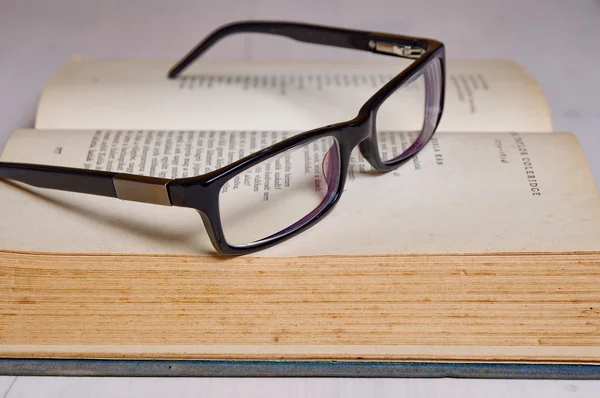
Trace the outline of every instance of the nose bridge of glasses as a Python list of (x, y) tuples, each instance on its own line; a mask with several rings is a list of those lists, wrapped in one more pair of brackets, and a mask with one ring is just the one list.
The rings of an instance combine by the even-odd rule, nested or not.
[(332, 129), (332, 133), (337, 139), (342, 151), (348, 150), (350, 151), (362, 141), (369, 137), (371, 129), (369, 121), (369, 118), (361, 118), (362, 120), (346, 124), (339, 126), (339, 125)]

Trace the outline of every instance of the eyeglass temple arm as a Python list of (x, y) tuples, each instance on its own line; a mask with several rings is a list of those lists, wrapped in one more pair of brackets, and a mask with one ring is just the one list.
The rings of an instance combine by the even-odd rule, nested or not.
[(168, 72), (168, 78), (175, 78), (185, 69), (211, 47), (224, 37), (239, 33), (264, 33), (287, 37), (302, 42), (368, 51), (407, 58), (415, 59), (425, 52), (427, 44), (421, 40), (406, 36), (389, 35), (381, 33), (363, 31), (300, 23), (280, 22), (265, 22), (252, 21), (248, 22), (239, 22), (223, 26), (214, 31), (209, 35), (193, 49)]
[(0, 178), (17, 181), (37, 187), (117, 198), (125, 200), (172, 206), (166, 184), (174, 180), (161, 178), (142, 176), (112, 172), (52, 166), (18, 163), (0, 162)]

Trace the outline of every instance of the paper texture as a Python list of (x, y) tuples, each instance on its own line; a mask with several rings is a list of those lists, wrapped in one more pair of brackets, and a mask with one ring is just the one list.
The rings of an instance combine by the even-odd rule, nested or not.
[[(323, 221), (304, 233), (276, 247), (259, 253), (264, 256), (351, 254), (528, 252), (596, 250), (600, 237), (600, 204), (598, 195), (581, 149), (572, 134), (448, 133), (438, 135), (418, 156), (395, 171), (384, 174), (373, 173), (362, 157), (354, 155), (345, 191), (339, 203)], [(157, 206), (73, 193), (47, 190), (3, 182), (0, 186), (0, 207), (3, 211), (3, 227), (0, 233), (0, 249), (9, 250), (64, 252), (214, 254), (200, 218), (193, 209)], [(227, 149), (232, 136), (240, 137), (243, 132), (162, 132), (160, 145), (155, 142), (161, 132), (19, 130), (12, 136), (1, 160), (69, 166), (126, 170), (130, 167), (134, 142), (148, 142), (147, 168), (158, 161), (153, 174), (160, 175), (164, 163), (167, 177), (202, 168), (208, 156), (204, 148), (204, 160), (193, 157), (201, 138), (213, 141), (212, 170), (232, 155)], [(257, 133), (264, 145), (284, 134), (276, 132)], [(264, 185), (259, 185), (259, 190), (251, 194), (262, 198), (265, 192)], [(189, 156), (186, 156), (186, 141), (190, 139)], [(302, 161), (293, 167), (305, 167)], [(100, 149), (105, 138), (107, 147)], [(247, 139), (253, 133), (245, 132)]]
[[(223, 63), (202, 61), (194, 64), (178, 79), (170, 80), (165, 76), (175, 60), (155, 61), (115, 61), (89, 60), (76, 58), (55, 76), (43, 92), (37, 114), (36, 129), (157, 129), (234, 130), (307, 130), (354, 118), (363, 104), (381, 87), (406, 66), (406, 61), (393, 59), (376, 62), (361, 61), (340, 63), (314, 62), (231, 62)], [(511, 61), (452, 60), (448, 61), (445, 109), (439, 132), (552, 132), (549, 109), (542, 91), (532, 77)], [(382, 121), (386, 128), (402, 130), (416, 120), (422, 120), (423, 103), (413, 98), (422, 94), (418, 90), (398, 92), (385, 103), (386, 108), (395, 109), (394, 118)]]

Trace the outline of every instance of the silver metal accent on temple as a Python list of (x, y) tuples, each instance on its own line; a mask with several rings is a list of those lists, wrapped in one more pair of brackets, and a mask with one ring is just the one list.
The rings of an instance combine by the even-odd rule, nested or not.
[(118, 174), (113, 178), (113, 182), (117, 198), (124, 200), (155, 204), (159, 205), (172, 206), (166, 185), (170, 180), (168, 179), (134, 175)]
[(382, 42), (370, 41), (369, 43), (369, 47), (374, 50), (378, 52), (391, 54), (396, 55), (402, 57), (415, 59), (420, 57), (426, 51), (423, 49), (418, 47), (406, 46), (399, 46), (395, 44)]

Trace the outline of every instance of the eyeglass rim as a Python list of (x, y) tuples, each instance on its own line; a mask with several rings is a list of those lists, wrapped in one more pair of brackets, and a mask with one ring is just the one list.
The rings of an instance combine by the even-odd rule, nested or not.
[[(298, 134), (207, 174), (188, 178), (170, 179), (107, 171), (13, 162), (0, 162), (0, 178), (17, 181), (36, 187), (88, 194), (153, 204), (194, 208), (199, 212), (215, 249), (224, 255), (241, 255), (256, 252), (281, 243), (313, 226), (332, 210), (342, 194), (347, 176), (350, 153), (359, 143), (361, 152), (376, 169), (383, 171), (395, 169), (411, 157), (394, 164), (378, 162), (378, 149), (373, 147), (374, 117), (379, 105), (414, 74), (434, 60), (439, 60), (441, 79), (439, 89), (441, 93), (439, 109), (435, 123), (434, 132), (443, 113), (445, 82), (445, 51), (443, 43), (431, 39), (292, 22), (264, 21), (249, 21), (229, 24), (217, 29), (184, 58), (191, 62), (220, 39), (230, 34), (249, 32), (277, 34), (305, 42), (350, 48), (415, 60), (375, 93), (360, 109), (356, 117), (350, 120), (325, 126)], [(312, 219), (301, 227), (289, 233), (251, 247), (237, 248), (228, 244), (224, 238), (219, 212), (218, 195), (223, 183), (248, 168), (305, 141), (316, 139), (325, 136), (336, 136), (340, 151), (340, 181), (332, 202)], [(417, 57), (397, 46), (421, 49)], [(173, 69), (169, 73), (169, 77), (174, 78), (182, 69), (177, 72)]]
[[(389, 171), (397, 168), (418, 153), (427, 143), (431, 137), (416, 151), (409, 156), (391, 164), (383, 162), (379, 157), (379, 152), (370, 139), (376, 133), (372, 127), (377, 109), (392, 94), (407, 81), (435, 60), (439, 60), (442, 79), (439, 89), (441, 93), (440, 97), (439, 112), (435, 121), (435, 131), (442, 116), (445, 85), (445, 52), (442, 44), (434, 50), (426, 52), (421, 59), (416, 60), (376, 92), (360, 109), (356, 117), (350, 120), (302, 132), (256, 152), (203, 176), (174, 180), (170, 184), (171, 199), (186, 206), (196, 208), (201, 216), (213, 245), (223, 255), (247, 255), (277, 245), (309, 229), (326, 216), (338, 203), (344, 189), (348, 167), (350, 153), (359, 143), (361, 152), (374, 167), (381, 171)], [(232, 245), (227, 242), (222, 226), (219, 207), (211, 205), (218, 202), (218, 193), (225, 182), (248, 169), (296, 146), (302, 145), (325, 136), (333, 136), (337, 141), (340, 148), (340, 179), (337, 190), (329, 204), (323, 208), (320, 213), (300, 227), (283, 235), (279, 235), (270, 239), (265, 239), (245, 245)], [(178, 186), (190, 187), (194, 185), (198, 187), (212, 187), (211, 201), (201, 201), (198, 206), (190, 206), (183, 200), (178, 202), (176, 191)], [(199, 196), (206, 196), (199, 192)]]

